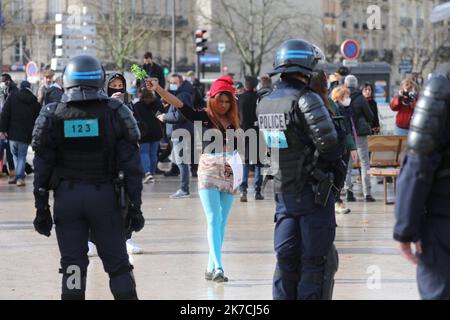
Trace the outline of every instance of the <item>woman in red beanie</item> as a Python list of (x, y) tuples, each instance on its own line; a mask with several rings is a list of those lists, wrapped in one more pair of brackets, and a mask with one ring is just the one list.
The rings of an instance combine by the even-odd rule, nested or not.
[[(221, 257), (221, 251), (224, 239), (226, 225), (237, 190), (233, 190), (233, 173), (230, 166), (226, 164), (223, 150), (230, 151), (226, 149), (226, 131), (239, 129), (238, 107), (236, 99), (233, 79), (228, 76), (222, 76), (214, 82), (208, 95), (207, 109), (197, 111), (183, 105), (181, 101), (167, 91), (161, 88), (156, 81), (149, 79), (146, 83), (148, 89), (156, 91), (165, 101), (179, 109), (184, 116), (191, 121), (201, 121), (204, 131), (210, 129), (220, 130), (223, 139), (222, 150), (206, 153), (205, 149), (209, 143), (204, 141), (203, 152), (199, 162), (198, 173), (198, 186), (199, 194), (208, 224), (207, 236), (209, 247), (209, 262), (205, 274), (205, 279), (217, 282), (225, 282), (229, 280), (224, 274)], [(238, 145), (234, 142), (234, 148)]]

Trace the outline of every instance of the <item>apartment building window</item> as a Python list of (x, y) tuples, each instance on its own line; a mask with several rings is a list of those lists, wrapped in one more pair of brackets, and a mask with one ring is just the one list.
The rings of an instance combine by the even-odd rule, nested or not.
[(162, 1), (166, 1), (164, 0), (155, 0), (155, 15), (161, 15), (162, 7)]
[(165, 0), (165, 15), (170, 15), (172, 14), (173, 6), (173, 0)]
[(178, 4), (179, 11), (179, 15), (182, 17), (187, 17), (188, 15), (188, 9), (189, 1), (187, 0), (179, 0), (179, 6)]
[(14, 44), (12, 60), (14, 64), (22, 64), (24, 60), (23, 58), (24, 56), (25, 45), (26, 45), (25, 39), (24, 37), (20, 37), (18, 41)]
[(55, 16), (55, 14), (62, 13), (65, 11), (65, 1), (63, 0), (47, 0), (47, 16), (49, 20), (54, 20)]
[(25, 20), (27, 11), (25, 7), (26, 5), (25, 0), (12, 0), (11, 3), (11, 15), (13, 20), (16, 21), (23, 21)]
[(135, 16), (136, 14), (136, 0), (130, 0), (129, 7), (130, 5), (129, 9), (130, 7), (130, 14), (131, 16)]
[(142, 13), (146, 15), (150, 14), (151, 10), (150, 5), (150, 1), (148, 0), (142, 0)]

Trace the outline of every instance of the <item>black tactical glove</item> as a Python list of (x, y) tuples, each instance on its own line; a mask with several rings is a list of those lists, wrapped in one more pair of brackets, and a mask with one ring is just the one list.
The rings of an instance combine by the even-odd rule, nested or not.
[(37, 209), (36, 213), (36, 217), (34, 220), (33, 224), (36, 231), (40, 234), (50, 237), (53, 224), (53, 222), (50, 210), (48, 206), (45, 208)]
[(40, 188), (34, 191), (35, 205), (36, 209), (37, 209), (36, 213), (36, 217), (33, 223), (35, 230), (39, 233), (48, 237), (50, 236), (50, 232), (52, 228), (53, 222), (51, 214), (48, 203), (49, 196), (49, 192), (44, 188)]
[(129, 207), (127, 217), (125, 221), (125, 226), (128, 233), (134, 232), (138, 232), (143, 229), (143, 228), (145, 224), (145, 219), (140, 208), (136, 207), (132, 204)]

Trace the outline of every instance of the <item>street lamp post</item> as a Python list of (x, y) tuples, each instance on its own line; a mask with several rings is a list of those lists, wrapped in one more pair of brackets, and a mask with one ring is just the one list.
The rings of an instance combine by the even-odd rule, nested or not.
[(172, 57), (171, 72), (174, 73), (176, 72), (176, 23), (175, 25), (176, 19), (176, 9), (175, 4), (176, 6), (176, 2), (175, 0), (171, 0), (172, 2), (172, 53), (171, 55)]

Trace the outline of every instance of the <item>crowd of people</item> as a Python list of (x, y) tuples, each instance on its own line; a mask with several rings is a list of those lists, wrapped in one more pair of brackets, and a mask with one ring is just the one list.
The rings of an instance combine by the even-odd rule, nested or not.
[[(96, 92), (96, 99), (103, 101), (117, 100), (127, 107), (140, 133), (138, 151), (133, 149), (132, 154), (139, 154), (139, 170), (134, 167), (134, 178), (139, 179), (133, 187), (139, 189), (138, 185), (158, 182), (157, 175), (180, 176), (179, 186), (169, 198), (178, 199), (191, 197), (191, 176), (197, 178), (199, 195), (207, 221), (208, 229), (209, 258), (205, 273), (205, 279), (225, 283), (228, 279), (224, 272), (221, 255), (228, 218), (236, 195), (240, 195), (240, 202), (248, 202), (249, 172), (254, 171), (254, 200), (259, 201), (264, 200), (262, 165), (260, 159), (253, 161), (247, 153), (244, 158), (242, 182), (237, 190), (233, 185), (233, 172), (226, 160), (236, 149), (229, 149), (227, 130), (254, 130), (260, 134), (262, 130), (258, 125), (258, 109), (261, 102), (270, 109), (270, 101), (274, 91), (288, 92), (288, 88), (304, 86), (319, 97), (326, 109), (341, 150), (332, 151), (341, 155), (343, 165), (342, 186), (335, 192), (334, 209), (336, 213), (348, 214), (352, 210), (343, 202), (357, 202), (353, 188), (353, 165), (359, 165), (364, 202), (375, 202), (371, 187), (368, 136), (381, 133), (380, 123), (373, 85), (367, 82), (361, 85), (356, 76), (351, 74), (348, 68), (342, 67), (329, 76), (324, 70), (316, 70), (305, 78), (283, 68), (281, 81), (273, 84), (269, 74), (259, 78), (246, 76), (243, 83), (236, 82), (230, 75), (222, 76), (213, 83), (208, 93), (192, 71), (184, 74), (172, 74), (166, 79), (161, 68), (153, 59), (152, 53), (148, 52), (144, 55), (143, 68), (149, 77), (135, 82), (136, 92), (132, 97), (127, 89), (130, 85), (123, 74), (115, 72), (108, 75), (101, 93)], [(36, 96), (32, 91), (30, 83), (25, 80), (17, 87), (9, 74), (2, 74), (2, 105), (0, 117), (0, 171), (9, 174), (9, 183), (24, 187), (27, 168), (26, 158), (33, 136), (47, 125), (42, 118), (50, 104), (56, 113), (61, 104), (79, 103), (83, 105), (87, 100), (79, 99), (79, 94), (52, 71), (47, 69)], [(391, 102), (391, 109), (397, 113), (395, 134), (407, 135), (418, 96), (419, 89), (413, 81), (408, 79), (402, 82), (400, 91)], [(186, 160), (186, 152), (192, 160), (197, 150), (192, 138), (188, 149), (183, 137), (177, 134), (181, 129), (194, 137), (194, 121), (200, 121), (204, 130), (212, 129), (220, 131), (223, 137), (222, 150), (208, 150), (203, 146), (198, 164)], [(129, 224), (126, 240), (126, 248), (129, 254), (138, 254), (144, 251), (131, 241), (131, 231), (139, 231), (143, 226), (140, 195), (128, 205), (135, 214)], [(89, 256), (97, 255), (96, 245), (103, 260), (105, 250), (114, 250), (104, 243), (105, 234), (91, 225), (88, 239)], [(52, 223), (48, 208), (44, 203), (35, 221), (35, 228), (42, 234), (49, 235)], [(170, 146), (172, 167), (167, 173), (159, 170), (161, 147), (164, 143)], [(283, 298), (285, 288), (280, 275), (279, 292), (273, 295)], [(47, 158), (42, 154), (36, 157), (43, 168)], [(64, 126), (64, 137), (81, 137), (75, 133), (67, 133)], [(48, 151), (49, 146), (42, 142), (39, 147)], [(277, 228), (285, 228), (287, 219), (283, 224), (277, 222)], [(73, 186), (68, 185), (67, 194), (73, 193)], [(70, 240), (61, 237), (60, 241), (66, 245)], [(124, 268), (130, 273), (132, 268), (125, 263)], [(69, 153), (74, 151), (73, 147), (67, 147)], [(118, 288), (117, 298), (122, 294)], [(128, 130), (133, 130), (129, 122)], [(34, 195), (42, 200), (42, 195), (38, 195)], [(283, 143), (281, 137), (278, 147)], [(134, 298), (135, 291), (129, 297)], [(125, 117), (123, 121), (131, 121)]]

